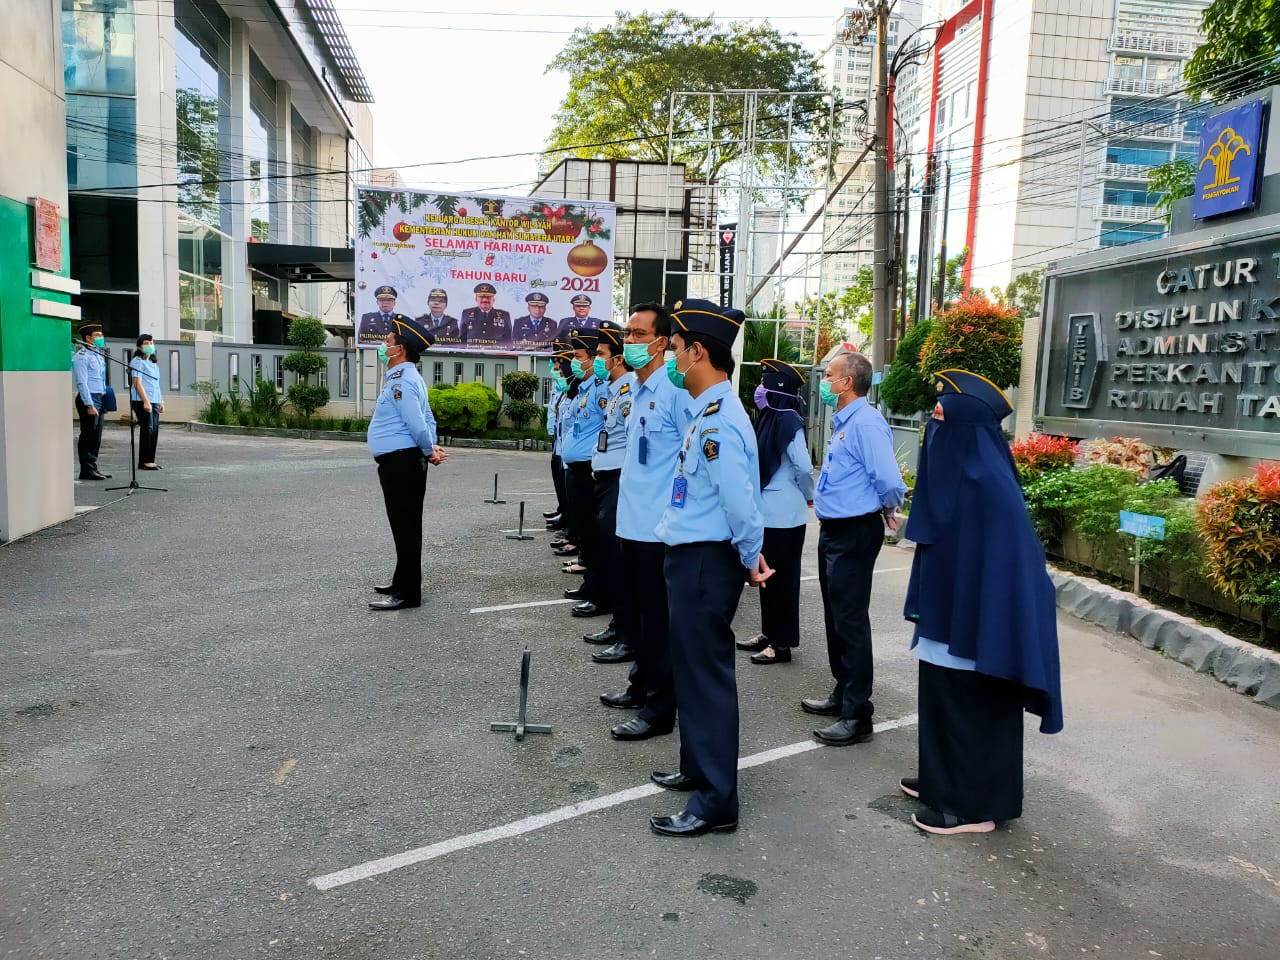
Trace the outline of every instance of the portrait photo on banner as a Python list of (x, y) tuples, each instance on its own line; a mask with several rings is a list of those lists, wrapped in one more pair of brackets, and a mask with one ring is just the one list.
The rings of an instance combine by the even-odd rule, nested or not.
[(376, 349), (395, 328), (396, 315), (415, 318), (432, 332), (438, 349), (478, 353), (550, 353), (552, 341), (576, 328), (595, 328), (613, 313), (615, 205), (609, 203), (495, 195), (449, 195), (427, 191), (366, 186), (357, 189), (357, 233), (355, 255), (356, 340), (359, 347)]

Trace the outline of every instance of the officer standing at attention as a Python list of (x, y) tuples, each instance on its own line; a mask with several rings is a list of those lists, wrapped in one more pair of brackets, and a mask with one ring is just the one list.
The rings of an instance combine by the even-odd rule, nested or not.
[[(604, 419), (592, 457), (592, 467), (595, 484), (595, 521), (596, 543), (593, 551), (598, 569), (596, 576), (608, 608), (616, 614), (622, 578), (622, 561), (616, 529), (620, 476), (625, 458), (627, 421), (632, 411), (636, 376), (628, 370), (623, 358), (623, 328), (613, 321), (603, 321), (600, 326), (597, 353), (592, 365), (595, 376), (603, 385), (607, 402)], [(627, 662), (635, 659), (626, 637), (620, 637), (611, 647), (592, 655), (592, 661), (605, 664)]]
[(731, 350), (745, 315), (700, 299), (676, 304), (671, 342), (676, 355), (666, 365), (674, 385), (687, 388), (695, 414), (681, 444), (667, 505), (655, 532), (667, 546), (665, 565), (670, 621), (669, 633), (681, 740), (682, 768), (679, 774), (655, 774), (654, 781), (670, 788), (691, 790), (685, 809), (676, 815), (650, 818), (651, 829), (661, 834), (687, 837), (736, 829), (738, 818), (737, 769), (739, 738), (738, 709), (732, 622), (745, 580), (762, 587), (772, 573), (761, 553), (765, 525), (759, 506), (759, 471), (755, 433), (730, 381), (734, 366)]
[(590, 297), (584, 294), (576, 294), (570, 301), (573, 312), (572, 316), (561, 319), (556, 332), (556, 338), (568, 337), (573, 329), (597, 329), (601, 321), (597, 318), (590, 316), (592, 301)]
[(546, 295), (537, 291), (527, 294), (525, 298), (528, 314), (516, 319), (512, 332), (512, 341), (514, 349), (539, 349), (552, 342), (556, 329), (556, 323), (544, 315), (550, 302)]
[(906, 490), (894, 452), (891, 431), (882, 415), (865, 400), (872, 383), (871, 363), (862, 353), (839, 353), (830, 361), (819, 390), (823, 403), (834, 410), (826, 456), (813, 499), (820, 526), (818, 559), (829, 659), (836, 686), (829, 697), (800, 702), (807, 713), (838, 717), (835, 722), (813, 733), (824, 744), (841, 746), (867, 741), (873, 737), (872, 706), (873, 659), (869, 606), (874, 565), (883, 543), (885, 525), (897, 529), (896, 508), (902, 504)]
[(552, 347), (554, 352), (547, 362), (553, 385), (553, 393), (545, 408), (546, 419), (545, 426), (547, 434), (552, 437), (551, 471), (556, 498), (556, 506), (543, 514), (549, 529), (557, 529), (564, 525), (563, 520), (567, 499), (561, 455), (561, 440), (559, 415), (561, 406), (565, 403), (569, 382), (565, 368), (573, 356), (568, 344), (554, 343)]
[(395, 331), (395, 321), (408, 321), (409, 318), (396, 312), (397, 293), (394, 287), (387, 285), (381, 285), (375, 289), (375, 297), (378, 307), (378, 311), (362, 314), (356, 341), (360, 344), (377, 344), (383, 342), (388, 334)]
[(396, 550), (397, 564), (391, 584), (373, 587), (386, 598), (368, 605), (373, 610), (394, 610), (421, 606), (422, 514), (428, 463), (438, 465), (448, 458), (443, 448), (436, 445), (436, 424), (429, 405), (427, 387), (416, 367), (422, 352), (434, 343), (433, 337), (418, 322), (406, 319), (395, 321), (395, 331), (388, 333), (379, 353), (388, 363), (383, 388), (367, 431), (367, 444), (377, 464), (379, 479)]
[(592, 473), (592, 459), (603, 423), (608, 400), (605, 387), (594, 375), (593, 362), (598, 342), (597, 330), (574, 330), (571, 341), (574, 351), (571, 369), (575, 378), (580, 378), (575, 398), (571, 402), (561, 456), (565, 465), (569, 513), (569, 531), (571, 540), (578, 548), (581, 561), (587, 569), (581, 587), (564, 591), (565, 598), (581, 600), (572, 610), (572, 616), (591, 617), (610, 612), (602, 581), (603, 572), (595, 556), (595, 485)]
[(73, 378), (77, 393), (75, 403), (80, 422), (80, 431), (77, 444), (80, 480), (105, 480), (111, 477), (98, 471), (97, 463), (104, 421), (101, 405), (106, 386), (105, 379), (106, 361), (99, 352), (105, 345), (101, 324), (87, 320), (78, 327), (83, 341), (73, 355)]
[(481, 282), (473, 288), (477, 306), (462, 311), (461, 324), (461, 342), (476, 347), (511, 346), (512, 325), (509, 311), (494, 308), (496, 289), (491, 283)]
[(617, 621), (618, 631), (637, 656), (626, 689), (622, 694), (601, 694), (601, 703), (616, 709), (639, 709), (637, 716), (612, 728), (611, 735), (617, 740), (642, 740), (671, 733), (677, 716), (668, 632), (669, 624), (667, 588), (663, 566), (666, 549), (654, 530), (668, 499), (684, 432), (689, 422), (687, 392), (676, 388), (665, 372), (665, 354), (670, 344), (671, 316), (657, 303), (641, 303), (632, 308), (623, 349), (624, 361), (636, 371), (632, 412), (627, 422), (626, 453), (621, 475), (616, 529), (623, 562)]

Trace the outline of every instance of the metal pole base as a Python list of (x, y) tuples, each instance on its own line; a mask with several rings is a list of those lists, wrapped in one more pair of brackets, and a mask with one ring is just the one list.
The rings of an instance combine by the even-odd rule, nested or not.
[(505, 504), (506, 501), (498, 498), (498, 483), (499, 475), (495, 472), (494, 479), (494, 491), (492, 499), (486, 498), (483, 502), (487, 504)]
[(490, 722), (490, 730), (497, 732), (514, 732), (516, 741), (522, 741), (526, 733), (551, 734), (553, 728), (549, 725), (527, 723), (527, 703), (531, 658), (531, 652), (526, 648), (522, 654), (519, 696), (519, 707), (516, 722)]
[(533, 536), (524, 534), (525, 501), (520, 501), (519, 508), (518, 533), (514, 534), (507, 534), (505, 539), (512, 540), (523, 541), (534, 540)]

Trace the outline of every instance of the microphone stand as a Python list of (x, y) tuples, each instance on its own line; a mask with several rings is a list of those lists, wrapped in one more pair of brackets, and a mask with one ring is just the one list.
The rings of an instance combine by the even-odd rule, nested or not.
[[(126, 400), (129, 404), (130, 450), (130, 458), (131, 478), (128, 486), (119, 486), (103, 488), (108, 492), (126, 490), (125, 496), (132, 496), (137, 490), (144, 490), (156, 492), (169, 492), (166, 488), (140, 485), (137, 479), (137, 460), (135, 436), (135, 420), (131, 402)], [(125, 370), (125, 397), (131, 397), (131, 371), (129, 365), (112, 356), (106, 347), (98, 352), (109, 362), (114, 363)], [(120, 401), (117, 397), (117, 406)]]

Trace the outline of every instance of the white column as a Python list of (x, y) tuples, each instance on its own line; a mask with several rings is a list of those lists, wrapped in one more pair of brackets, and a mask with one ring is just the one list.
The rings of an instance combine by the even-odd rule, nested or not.
[(272, 218), (271, 241), (277, 243), (292, 243), (292, 181), (286, 176), (293, 173), (292, 154), (291, 90), (289, 82), (276, 81), (275, 148), (277, 163), (275, 173), (277, 177), (271, 181)]
[(248, 271), (246, 246), (250, 231), (250, 211), (247, 206), (249, 190), (243, 179), (247, 175), (248, 165), (244, 158), (247, 151), (250, 86), (249, 67), (250, 61), (249, 30), (243, 20), (232, 19), (230, 23), (230, 77), (231, 111), (228, 124), (226, 177), (230, 180), (226, 198), (229, 202), (224, 222), (231, 239), (223, 243), (223, 332), (235, 342), (248, 344), (252, 338), (252, 297)]

